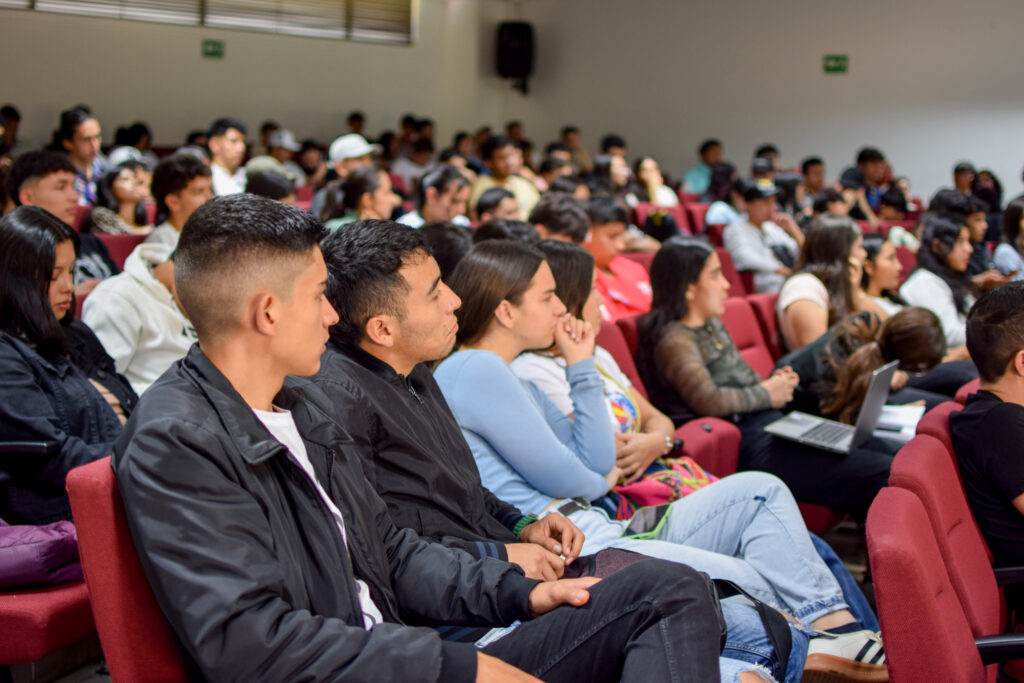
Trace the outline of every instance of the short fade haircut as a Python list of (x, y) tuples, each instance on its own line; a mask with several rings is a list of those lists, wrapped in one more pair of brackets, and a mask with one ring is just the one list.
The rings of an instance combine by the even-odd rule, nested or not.
[(508, 190), (499, 187), (495, 187), (487, 190), (481, 194), (477, 201), (476, 210), (477, 216), (481, 216), (485, 213), (493, 213), (504, 199), (508, 198), (515, 199), (515, 195)]
[(66, 154), (44, 150), (39, 150), (26, 153), (17, 158), (9, 170), (5, 182), (5, 187), (8, 197), (18, 206), (22, 205), (18, 193), (26, 183), (60, 172), (66, 172), (73, 175), (75, 170)]
[(1024, 299), (1024, 282), (1017, 281), (1005, 284), (986, 293), (978, 299), (968, 314), (966, 325), (966, 344), (971, 357), (977, 368), (982, 382), (995, 383), (1005, 373), (1015, 354), (1024, 348), (1024, 307), (1021, 303)]
[(443, 194), (449, 190), (454, 183), (460, 189), (468, 185), (468, 180), (458, 168), (450, 164), (442, 163), (426, 173), (421, 177), (417, 194), (416, 204), (418, 209), (422, 209), (425, 204), (427, 189), (433, 188), (438, 195)]
[(518, 241), (533, 245), (537, 244), (540, 240), (539, 234), (533, 225), (524, 221), (497, 218), (493, 218), (481, 224), (473, 231), (472, 238), (473, 245), (490, 240), (502, 239)]
[(498, 135), (489, 137), (481, 144), (481, 156), (484, 161), (490, 160), (498, 150), (510, 146), (515, 146), (514, 141), (510, 138)]
[(543, 225), (550, 234), (564, 235), (576, 244), (582, 243), (586, 237), (590, 222), (587, 213), (576, 199), (567, 193), (550, 191), (542, 195), (529, 217), (530, 224)]
[(309, 213), (293, 206), (247, 193), (214, 198), (197, 209), (185, 223), (174, 256), (176, 289), (184, 309), (194, 326), (201, 343), (233, 332), (238, 326), (239, 310), (254, 289), (268, 286), (285, 299), (290, 299), (296, 275), (309, 264), (311, 251), (325, 235), (325, 228)]
[(229, 117), (217, 118), (211, 125), (207, 132), (207, 138), (217, 137), (225, 135), (231, 129), (236, 129), (244, 136), (248, 133), (244, 124), (238, 119)]
[(596, 226), (600, 226), (612, 223), (623, 223), (628, 225), (628, 215), (625, 208), (616, 201), (613, 197), (607, 196), (596, 196), (587, 201), (586, 207), (586, 211), (589, 221), (591, 227)]
[(865, 163), (879, 161), (885, 161), (885, 157), (879, 149), (872, 147), (864, 147), (857, 153), (856, 162), (859, 165)]
[(278, 171), (268, 170), (247, 175), (245, 192), (251, 194), (279, 201), (295, 193), (295, 185), (288, 177)]
[(211, 170), (203, 161), (191, 155), (185, 154), (175, 154), (157, 164), (153, 172), (151, 187), (151, 192), (156, 203), (158, 213), (165, 216), (170, 213), (169, 209), (166, 204), (166, 196), (183, 191), (196, 177), (211, 177)]
[(409, 290), (409, 283), (399, 272), (402, 267), (432, 253), (426, 238), (416, 229), (392, 221), (380, 220), (356, 221), (329, 235), (321, 245), (328, 271), (327, 297), (340, 319), (329, 331), (332, 342), (339, 345), (359, 343), (365, 336), (366, 323), (376, 315), (387, 314), (402, 319), (406, 313), (401, 299)]

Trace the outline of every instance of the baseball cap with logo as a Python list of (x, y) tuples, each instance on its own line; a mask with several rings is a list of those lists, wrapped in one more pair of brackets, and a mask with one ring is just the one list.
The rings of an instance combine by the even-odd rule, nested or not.
[(382, 147), (378, 144), (370, 144), (363, 136), (353, 133), (341, 136), (333, 141), (330, 146), (328, 156), (331, 163), (362, 157), (371, 154), (381, 153)]

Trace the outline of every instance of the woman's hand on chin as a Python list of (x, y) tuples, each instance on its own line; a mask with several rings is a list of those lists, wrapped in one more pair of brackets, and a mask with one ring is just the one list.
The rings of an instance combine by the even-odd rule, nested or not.
[(593, 355), (596, 337), (591, 324), (579, 319), (574, 318), (571, 314), (565, 314), (556, 325), (554, 335), (556, 345), (560, 354), (565, 358), (567, 365), (572, 365)]

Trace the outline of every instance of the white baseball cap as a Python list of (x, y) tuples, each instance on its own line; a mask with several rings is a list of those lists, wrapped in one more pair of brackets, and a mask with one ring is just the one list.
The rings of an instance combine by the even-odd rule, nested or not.
[(268, 139), (268, 147), (280, 147), (292, 152), (300, 152), (301, 146), (297, 141), (292, 131), (285, 129), (278, 129), (271, 133)]
[(330, 146), (328, 156), (330, 162), (332, 163), (365, 156), (369, 154), (376, 154), (380, 153), (382, 149), (381, 145), (370, 143), (362, 136), (358, 134), (352, 133), (341, 136), (334, 140)]

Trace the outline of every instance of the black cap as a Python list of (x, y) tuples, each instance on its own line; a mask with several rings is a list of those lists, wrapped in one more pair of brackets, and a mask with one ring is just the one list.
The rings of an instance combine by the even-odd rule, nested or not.
[(752, 173), (771, 173), (776, 169), (771, 159), (764, 157), (757, 157), (752, 161), (752, 165), (751, 167)]
[(975, 167), (969, 162), (961, 162), (955, 165), (954, 174), (975, 174), (976, 172)]
[(767, 199), (772, 198), (778, 195), (778, 190), (773, 184), (767, 183), (761, 183), (754, 181), (747, 184), (743, 191), (743, 197), (745, 201), (750, 201), (758, 199)]

